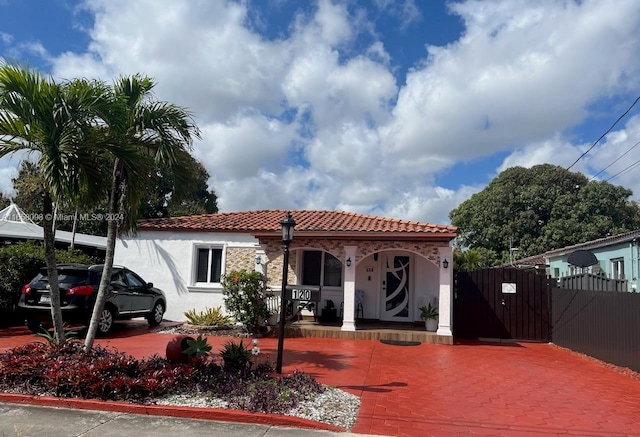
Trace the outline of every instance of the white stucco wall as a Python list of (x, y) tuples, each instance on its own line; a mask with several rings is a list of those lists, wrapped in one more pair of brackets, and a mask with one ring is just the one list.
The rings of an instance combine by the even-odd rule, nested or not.
[(420, 321), (420, 312), (419, 308), (429, 303), (433, 303), (434, 298), (439, 298), (440, 289), (439, 288), (439, 267), (432, 262), (420, 256), (415, 256), (415, 275), (416, 281), (414, 309), (414, 321)]
[[(140, 231), (135, 238), (118, 239), (115, 252), (115, 264), (128, 267), (166, 293), (167, 302), (166, 320), (185, 321), (184, 312), (194, 308), (198, 311), (217, 306), (224, 308), (223, 296), (220, 287), (207, 287), (195, 286), (194, 272), (196, 247), (205, 244), (219, 245), (225, 248), (258, 248), (258, 240), (246, 234), (213, 233)], [(222, 272), (224, 275), (226, 250), (223, 250)]]

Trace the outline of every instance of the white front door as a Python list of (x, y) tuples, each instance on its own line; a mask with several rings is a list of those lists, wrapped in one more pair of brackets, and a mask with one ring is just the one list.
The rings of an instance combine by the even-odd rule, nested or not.
[(411, 288), (412, 288), (411, 273), (412, 258), (410, 254), (406, 253), (390, 252), (384, 252), (382, 258), (382, 296), (380, 320), (412, 322), (410, 307), (411, 308), (412, 297)]

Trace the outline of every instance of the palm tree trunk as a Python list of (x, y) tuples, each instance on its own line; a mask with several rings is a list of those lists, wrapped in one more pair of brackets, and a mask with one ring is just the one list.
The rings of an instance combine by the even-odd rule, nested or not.
[(72, 251), (75, 247), (75, 239), (77, 230), (78, 214), (78, 207), (76, 207), (74, 217), (72, 232), (72, 237), (70, 247)]
[[(90, 351), (93, 346), (95, 339), (100, 316), (105, 304), (108, 288), (110, 284), (113, 264), (114, 260), (114, 255), (118, 224), (117, 220), (109, 220), (107, 226), (107, 241), (105, 259), (100, 283), (91, 319), (85, 341), (85, 349)], [(119, 201), (121, 189), (121, 181), (122, 165), (119, 159), (116, 158), (114, 165), (112, 184), (109, 205), (109, 217), (116, 217), (119, 210)]]
[(58, 344), (63, 344), (65, 340), (64, 334), (64, 330), (58, 279), (57, 266), (55, 255), (55, 241), (53, 228), (53, 224), (55, 219), (53, 215), (53, 204), (49, 193), (45, 193), (43, 210), (44, 214), (44, 220), (43, 224), (45, 257), (47, 269), (48, 282), (50, 291), (51, 305), (51, 313), (55, 339)]

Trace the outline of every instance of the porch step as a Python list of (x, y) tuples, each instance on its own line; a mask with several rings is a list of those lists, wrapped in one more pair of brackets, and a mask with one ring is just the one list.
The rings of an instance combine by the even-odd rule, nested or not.
[(374, 340), (387, 340), (407, 342), (416, 342), (438, 344), (453, 344), (453, 338), (449, 336), (442, 336), (438, 335), (434, 332), (428, 332), (424, 330), (415, 329), (411, 326), (399, 328), (400, 327), (387, 327), (383, 325), (369, 325), (357, 326), (355, 331), (343, 331), (340, 326), (328, 325), (322, 325), (314, 322), (302, 321), (289, 324), (285, 329), (285, 336), (290, 338), (294, 337), (299, 338), (311, 337), (316, 338), (343, 339)]

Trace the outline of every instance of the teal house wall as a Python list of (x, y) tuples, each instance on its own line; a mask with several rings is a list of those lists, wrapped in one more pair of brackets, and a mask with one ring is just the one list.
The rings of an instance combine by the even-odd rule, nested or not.
[(571, 265), (567, 261), (570, 254), (577, 250), (588, 250), (594, 254), (598, 261), (597, 265), (584, 269), (585, 271), (595, 274), (604, 274), (607, 278), (626, 279), (628, 283), (629, 291), (639, 292), (640, 272), (640, 230), (629, 232), (547, 252), (544, 256), (549, 267), (550, 276), (556, 278), (567, 276), (581, 272), (581, 269)]

